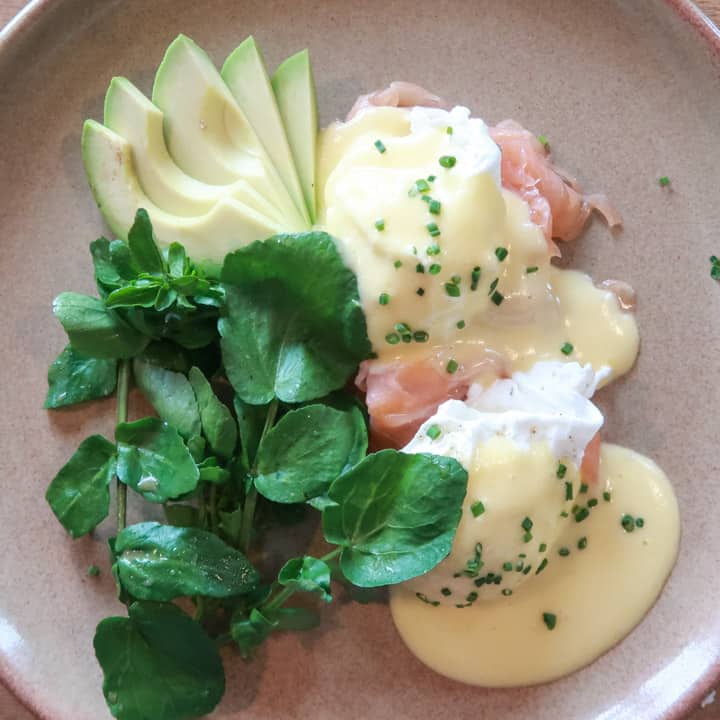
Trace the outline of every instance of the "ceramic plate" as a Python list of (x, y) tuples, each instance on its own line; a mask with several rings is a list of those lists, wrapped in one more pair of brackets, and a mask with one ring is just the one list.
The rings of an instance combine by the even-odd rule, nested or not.
[[(719, 37), (687, 20), (700, 24), (690, 5), (637, 0), (525, 2), (312, 2), (305, 0), (168, 0), (89, 3), (85, 0), (37, 2), (0, 44), (0, 305), (2, 309), (0, 449), (0, 668), (3, 678), (43, 719), (94, 720), (108, 717), (91, 643), (95, 625), (103, 616), (120, 613), (109, 578), (104, 534), (71, 542), (42, 499), (47, 483), (81, 438), (95, 432), (111, 433), (112, 402), (51, 414), (42, 410), (47, 366), (65, 341), (49, 310), (52, 298), (62, 290), (93, 291), (87, 244), (104, 230), (84, 177), (78, 148), (83, 118), (101, 118), (104, 92), (112, 75), (123, 74), (147, 91), (165, 48), (178, 32), (188, 33), (219, 62), (250, 32), (259, 39), (272, 65), (305, 45), (312, 50), (323, 122), (344, 114), (356, 95), (398, 78), (419, 82), (492, 122), (511, 116), (550, 138), (558, 164), (578, 174), (587, 190), (605, 190), (625, 216), (624, 232), (614, 237), (598, 221), (568, 254), (568, 262), (600, 279), (620, 276), (638, 289), (642, 349), (636, 370), (599, 397), (607, 416), (607, 438), (653, 457), (673, 479), (680, 503), (684, 530), (678, 564), (656, 606), (630, 637), (586, 669), (556, 683), (524, 690), (485, 690), (458, 685), (427, 670), (408, 653), (396, 634), (386, 605), (355, 606), (342, 602), (327, 608), (322, 630), (303, 636), (277, 637), (250, 666), (228, 656), (228, 693), (213, 717), (228, 719), (461, 717), (516, 719), (679, 718), (704, 695), (720, 671), (720, 456), (718, 446), (720, 395), (720, 285), (710, 280), (708, 256), (720, 253), (720, 108)], [(100, 581), (85, 576), (90, 562), (104, 569)], [(671, 177), (671, 188), (658, 187), (662, 174)]]

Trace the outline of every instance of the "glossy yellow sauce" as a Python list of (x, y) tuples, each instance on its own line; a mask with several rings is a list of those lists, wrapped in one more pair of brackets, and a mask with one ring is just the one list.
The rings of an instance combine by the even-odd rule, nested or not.
[[(571, 517), (548, 554), (549, 561), (545, 569), (514, 589), (512, 595), (477, 601), (468, 607), (434, 606), (417, 598), (412, 583), (392, 588), (391, 610), (397, 629), (410, 650), (425, 664), (449, 678), (472, 684), (493, 687), (519, 686), (547, 682), (587, 665), (629, 633), (654, 603), (675, 561), (679, 539), (679, 517), (676, 499), (666, 475), (650, 460), (628, 449), (613, 445), (602, 446), (599, 485), (611, 493), (610, 503), (600, 498), (587, 519), (577, 524)], [(628, 533), (620, 523), (624, 514), (643, 518), (644, 526)], [(555, 629), (549, 630), (543, 619), (543, 612), (556, 615)], [(587, 537), (587, 546), (582, 551), (576, 546), (581, 537)], [(560, 547), (567, 547), (571, 553), (563, 558), (557, 553)]]
[[(443, 368), (451, 356), (460, 363), (474, 363), (488, 348), (504, 357), (510, 370), (526, 370), (540, 359), (568, 359), (559, 349), (569, 341), (574, 349), (570, 359), (611, 368), (613, 378), (625, 373), (633, 365), (638, 349), (638, 332), (634, 316), (622, 310), (614, 294), (595, 287), (586, 275), (552, 267), (549, 247), (540, 229), (530, 221), (527, 204), (499, 186), (490, 173), (472, 174), (460, 161), (450, 170), (439, 165), (439, 157), (455, 152), (443, 128), (410, 133), (409, 111), (396, 108), (379, 108), (365, 112), (349, 123), (336, 123), (323, 131), (320, 144), (319, 169), (320, 224), (338, 239), (345, 262), (355, 273), (373, 347), (381, 362), (399, 359), (409, 362), (434, 356)], [(390, 343), (397, 323), (428, 334), (427, 342)], [(434, 177), (427, 192), (413, 192), (416, 180)], [(439, 215), (430, 213), (424, 194), (441, 203)], [(434, 222), (441, 233), (433, 238), (426, 224)], [(460, 296), (448, 295), (448, 285), (455, 283)], [(374, 140), (381, 139), (386, 152), (378, 152)], [(473, 290), (473, 269), (481, 269)], [(498, 259), (497, 248), (507, 251), (506, 258)], [(503, 296), (499, 304), (492, 300), (496, 292)], [(382, 219), (382, 230), (374, 224)], [(434, 275), (432, 265), (441, 267)]]

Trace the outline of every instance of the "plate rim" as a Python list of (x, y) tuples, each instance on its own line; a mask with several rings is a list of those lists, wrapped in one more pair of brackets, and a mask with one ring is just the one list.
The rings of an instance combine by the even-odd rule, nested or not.
[[(48, 12), (64, 4), (68, 0), (30, 0), (0, 31), (0, 67), (27, 38), (31, 37), (37, 25), (44, 20)], [(694, 710), (699, 708), (702, 701), (716, 686), (720, 686), (720, 655), (706, 672), (699, 676), (689, 689), (678, 697), (668, 709), (664, 716), (664, 720), (681, 720)], [(700, 38), (706, 43), (715, 59), (720, 59), (720, 28), (698, 6), (693, 0), (663, 0), (681, 19), (689, 24)], [(33, 714), (40, 720), (53, 720), (48, 708), (42, 707), (6, 661), (4, 654), (0, 654), (0, 684), (28, 711)]]

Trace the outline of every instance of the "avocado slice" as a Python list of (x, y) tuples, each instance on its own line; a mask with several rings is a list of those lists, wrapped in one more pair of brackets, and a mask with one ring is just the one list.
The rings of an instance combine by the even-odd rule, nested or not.
[(171, 43), (156, 74), (151, 101), (163, 112), (164, 133), (168, 150), (177, 165), (187, 174), (209, 184), (231, 184), (242, 177), (279, 210), (288, 227), (307, 226), (302, 214), (296, 208), (284, 185), (247, 118), (238, 105), (208, 55), (186, 36), (181, 35)]
[(318, 128), (318, 112), (314, 79), (308, 50), (303, 50), (285, 60), (277, 69), (271, 81), (298, 173), (307, 205), (313, 222), (317, 221), (316, 167)]
[(310, 225), (310, 218), (281, 116), (260, 49), (251, 35), (228, 56), (221, 70), (221, 75), (240, 108), (246, 116), (275, 166), (296, 206)]
[(90, 186), (97, 203), (111, 230), (121, 239), (126, 239), (138, 208), (143, 207), (148, 211), (159, 242), (164, 246), (179, 241), (193, 259), (221, 262), (227, 253), (243, 245), (286, 231), (284, 227), (272, 222), (252, 209), (229, 197), (221, 198), (206, 214), (195, 217), (183, 217), (169, 213), (155, 205), (141, 188), (136, 175), (131, 145), (122, 137), (93, 120), (88, 120), (84, 123), (82, 138), (82, 156)]
[(167, 150), (163, 134), (163, 113), (126, 78), (116, 77), (111, 82), (105, 98), (104, 123), (106, 127), (124, 138), (132, 146), (134, 166), (139, 184), (152, 202), (169, 213), (182, 216), (194, 216), (207, 213), (222, 196), (229, 196), (256, 211), (275, 224), (282, 224), (280, 215), (276, 208), (244, 179), (238, 180), (230, 185), (209, 185), (187, 175), (174, 163)]

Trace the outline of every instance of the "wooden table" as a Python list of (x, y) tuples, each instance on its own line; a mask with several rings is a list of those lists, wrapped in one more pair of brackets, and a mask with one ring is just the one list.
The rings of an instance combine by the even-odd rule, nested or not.
[[(19, 705), (12, 695), (0, 684), (0, 720), (35, 720), (34, 716)], [(26, 4), (26, 0), (0, 0), (0, 29)], [(720, 0), (696, 0), (696, 2), (716, 24), (720, 26)], [(698, 712), (690, 720), (720, 720), (720, 697), (717, 702)]]

